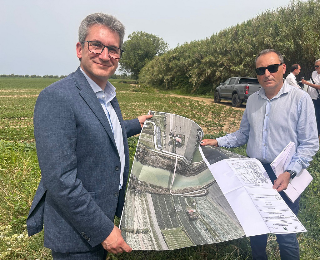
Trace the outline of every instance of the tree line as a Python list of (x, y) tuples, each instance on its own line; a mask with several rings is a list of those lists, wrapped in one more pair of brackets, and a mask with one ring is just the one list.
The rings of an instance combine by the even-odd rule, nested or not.
[(10, 74), (1, 74), (0, 77), (11, 77), (28, 78), (63, 78), (67, 76), (61, 75), (62, 76), (54, 75), (46, 75), (42, 76), (36, 75), (26, 75)]
[[(27, 75), (9, 74), (0, 74), (0, 77), (7, 77), (24, 78), (54, 78), (61, 79), (67, 77), (66, 75), (60, 75), (62, 76), (54, 75), (42, 75), (44, 76), (36, 75)], [(109, 78), (114, 79), (132, 79), (132, 76), (125, 73), (120, 74), (122, 75), (114, 74)]]
[[(291, 65), (297, 63), (301, 65), (302, 69), (299, 76), (309, 78), (313, 69), (314, 61), (320, 57), (320, 0), (311, 0), (306, 2), (294, 1), (286, 7), (281, 7), (274, 11), (267, 11), (254, 18), (221, 31), (204, 40), (195, 41), (181, 45), (171, 50), (159, 52), (150, 61), (150, 56), (142, 68), (134, 73), (139, 79), (139, 84), (161, 89), (174, 89), (184, 93), (207, 94), (213, 92), (215, 87), (228, 78), (234, 76), (247, 76), (256, 77), (254, 70), (256, 56), (261, 50), (271, 48), (280, 51), (284, 56), (288, 74)], [(126, 71), (130, 71), (129, 66)]]

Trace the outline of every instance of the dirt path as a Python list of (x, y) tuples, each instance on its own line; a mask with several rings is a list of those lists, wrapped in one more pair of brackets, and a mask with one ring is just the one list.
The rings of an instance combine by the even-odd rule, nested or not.
[[(214, 103), (214, 102), (213, 98), (195, 97), (190, 96), (186, 96), (174, 94), (169, 94), (168, 96), (184, 98), (187, 98), (198, 101), (203, 102), (209, 105), (212, 104), (222, 105), (232, 107), (232, 106), (230, 101), (226, 101), (222, 100), (221, 103)], [(245, 105), (242, 104), (239, 108), (233, 107), (233, 109), (237, 110), (241, 110), (244, 111), (245, 109)]]
[[(203, 102), (207, 105), (211, 105), (216, 104), (214, 105), (229, 107), (235, 110), (242, 111), (242, 113), (245, 109), (245, 105), (242, 104), (239, 108), (233, 107), (232, 108), (231, 101), (226, 100), (222, 100), (222, 102), (220, 103), (214, 103), (214, 102), (213, 98), (198, 97), (186, 96), (174, 94), (168, 94), (167, 96), (173, 97), (186, 98), (198, 101)], [(226, 117), (224, 121), (224, 125), (222, 131), (226, 133), (230, 133), (235, 131), (239, 129), (240, 124), (241, 120), (241, 117), (237, 118), (237, 119), (233, 117), (231, 118)], [(202, 127), (202, 128), (205, 133), (209, 133), (207, 129), (203, 126)]]

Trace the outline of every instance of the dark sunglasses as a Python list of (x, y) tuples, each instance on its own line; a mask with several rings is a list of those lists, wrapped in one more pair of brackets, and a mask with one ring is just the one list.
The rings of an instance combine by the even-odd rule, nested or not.
[(313, 66), (316, 68), (317, 68), (320, 66), (318, 65)]
[(264, 75), (265, 73), (266, 68), (270, 73), (274, 73), (278, 71), (279, 66), (283, 64), (281, 62), (280, 64), (276, 64), (270, 65), (266, 67), (260, 67), (255, 69), (257, 75)]

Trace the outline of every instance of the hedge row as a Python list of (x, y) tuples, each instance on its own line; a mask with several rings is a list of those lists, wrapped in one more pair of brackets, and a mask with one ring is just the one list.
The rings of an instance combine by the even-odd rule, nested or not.
[(272, 48), (281, 52), (284, 55), (288, 73), (292, 64), (299, 63), (302, 68), (300, 75), (309, 78), (313, 68), (314, 61), (320, 57), (320, 1), (311, 0), (307, 2), (294, 1), (289, 5), (273, 11), (267, 11), (250, 20), (221, 31), (204, 40), (190, 42), (177, 47), (161, 56), (157, 56), (144, 67), (139, 75), (140, 85), (149, 86), (161, 89), (175, 89), (185, 93), (209, 94), (221, 82), (232, 76), (256, 76), (254, 71), (256, 55), (263, 49)]

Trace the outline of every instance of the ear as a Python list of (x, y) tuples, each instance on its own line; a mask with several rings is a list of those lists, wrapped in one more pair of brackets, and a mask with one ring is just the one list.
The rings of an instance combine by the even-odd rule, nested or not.
[(76, 48), (77, 56), (80, 60), (82, 57), (82, 53), (83, 49), (82, 46), (80, 42), (79, 41), (76, 45)]
[(286, 64), (282, 64), (283, 68), (283, 74), (285, 74), (286, 70)]

